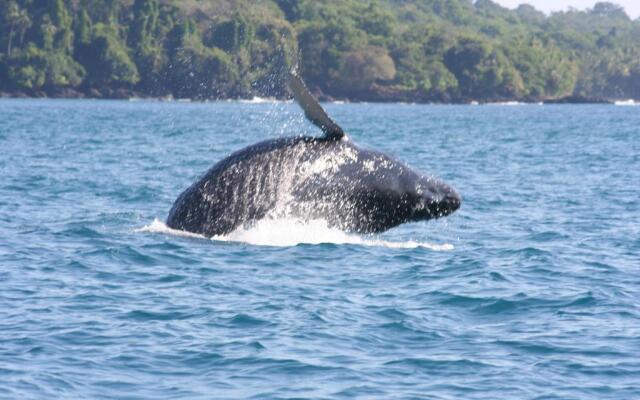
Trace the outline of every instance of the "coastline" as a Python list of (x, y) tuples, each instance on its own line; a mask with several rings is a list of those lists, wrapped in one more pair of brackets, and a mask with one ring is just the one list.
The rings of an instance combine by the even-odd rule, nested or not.
[[(350, 97), (335, 97), (318, 93), (318, 97), (322, 102), (345, 103), (400, 103), (454, 105), (508, 105), (531, 104), (619, 104), (640, 104), (640, 99), (591, 97), (576, 95), (565, 96), (556, 98), (541, 98), (535, 97), (513, 98), (504, 97), (498, 98), (473, 98), (448, 96), (444, 97), (429, 97), (407, 93), (396, 93), (388, 96), (384, 96), (377, 93), (372, 95), (360, 94)], [(82, 90), (71, 88), (52, 88), (45, 90), (23, 91), (0, 91), (0, 98), (27, 98), (68, 99), (117, 100), (143, 101), (192, 102), (235, 101), (249, 103), (261, 103), (273, 101), (285, 101), (289, 98), (278, 96), (274, 97), (268, 96), (264, 97), (258, 94), (244, 96), (200, 98), (198, 97), (176, 98), (171, 95), (153, 95), (126, 88), (104, 88), (100, 89), (92, 88)]]

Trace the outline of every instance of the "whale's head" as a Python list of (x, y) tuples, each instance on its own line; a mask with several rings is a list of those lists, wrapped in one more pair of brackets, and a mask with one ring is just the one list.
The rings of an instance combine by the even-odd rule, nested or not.
[[(360, 215), (370, 215), (369, 221), (381, 222), (386, 228), (404, 223), (428, 220), (443, 217), (453, 213), (461, 207), (461, 196), (454, 188), (443, 181), (432, 176), (428, 176), (397, 160), (382, 153), (373, 151), (359, 150), (358, 162), (351, 165), (351, 170), (348, 174), (356, 184), (359, 199), (356, 203), (360, 205), (359, 210)], [(378, 231), (374, 222), (370, 231)]]
[(426, 220), (446, 216), (456, 211), (461, 206), (461, 197), (457, 191), (446, 183), (436, 178), (429, 176), (419, 176), (410, 179), (406, 188), (406, 195), (412, 205), (412, 211), (410, 219), (414, 221)]
[(293, 199), (293, 205), (287, 202), (289, 208), (306, 218), (322, 218), (345, 230), (363, 233), (381, 232), (403, 223), (427, 220), (447, 216), (460, 208), (461, 198), (457, 191), (441, 180), (421, 173), (405, 164), (381, 152), (362, 149), (351, 142), (311, 142), (302, 148), (303, 161), (299, 162), (288, 153), (283, 159), (284, 165), (288, 162), (299, 165), (286, 168), (287, 171), (295, 171), (295, 178), (289, 198)]

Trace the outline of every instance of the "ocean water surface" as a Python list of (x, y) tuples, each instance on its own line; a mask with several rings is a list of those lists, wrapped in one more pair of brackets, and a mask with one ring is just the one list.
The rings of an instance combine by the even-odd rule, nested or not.
[(175, 198), (213, 164), (235, 150), (270, 137), (317, 133), (293, 103), (182, 103), (0, 99), (0, 398), (199, 399), (373, 398), (388, 399), (640, 399), (640, 107), (592, 106), (440, 106), (397, 104), (328, 104), (328, 111), (359, 145), (379, 149), (452, 184), (463, 195), (462, 209), (446, 219), (404, 225), (377, 236), (358, 236), (327, 228), (323, 221), (265, 221), (213, 240), (171, 231), (163, 223)]

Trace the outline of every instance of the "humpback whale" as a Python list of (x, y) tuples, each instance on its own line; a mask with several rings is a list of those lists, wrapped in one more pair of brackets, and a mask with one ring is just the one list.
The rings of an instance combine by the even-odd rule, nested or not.
[(361, 148), (351, 141), (340, 126), (330, 118), (296, 73), (291, 73), (288, 78), (289, 88), (307, 118), (323, 131), (323, 135), (318, 137), (304, 136), (266, 140), (237, 151), (216, 164), (179, 196), (170, 211), (166, 223), (171, 228), (201, 234), (208, 237), (227, 234), (242, 226), (249, 225), (264, 218), (296, 218), (305, 220), (322, 219), (330, 226), (349, 232), (366, 233), (378, 233), (406, 222), (432, 219), (448, 215), (460, 208), (461, 198), (455, 189), (438, 179), (421, 173), (381, 152)]

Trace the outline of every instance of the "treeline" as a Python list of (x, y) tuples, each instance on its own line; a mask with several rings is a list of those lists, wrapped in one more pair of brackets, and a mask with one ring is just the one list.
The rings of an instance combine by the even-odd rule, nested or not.
[(573, 95), (589, 97), (640, 99), (640, 20), (631, 20), (620, 7), (610, 3), (598, 3), (592, 10), (560, 12), (547, 16), (525, 4), (511, 11), (488, 0), (68, 0), (0, 0), (0, 92), (11, 95), (117, 97), (140, 96), (210, 99), (284, 95), (283, 73), (300, 59), (299, 67), (310, 88), (322, 97), (355, 100), (454, 101), (539, 100)]

